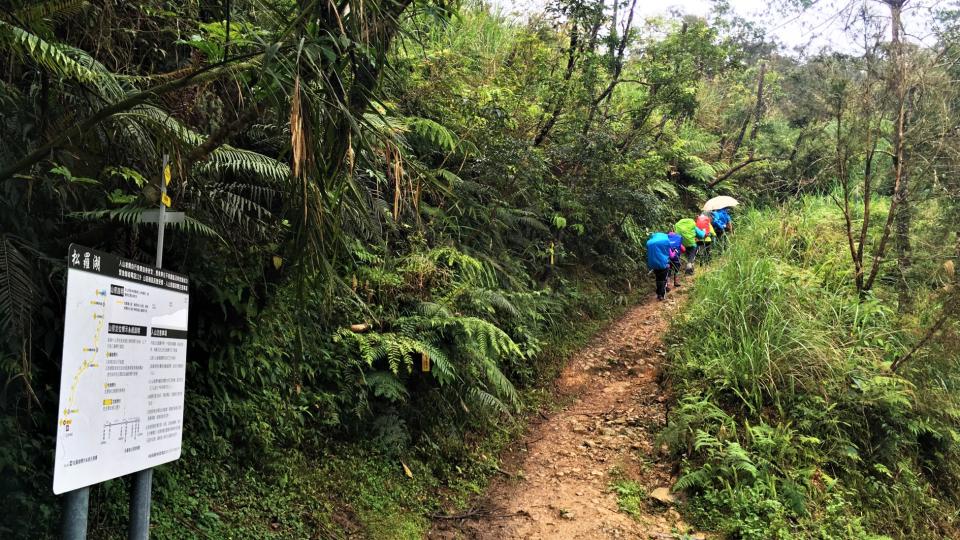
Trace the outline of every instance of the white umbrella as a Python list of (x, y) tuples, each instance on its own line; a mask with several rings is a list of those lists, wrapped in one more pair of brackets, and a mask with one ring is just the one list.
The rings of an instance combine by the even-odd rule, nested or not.
[(728, 196), (719, 196), (711, 199), (706, 202), (703, 207), (703, 212), (712, 211), (736, 206), (740, 203), (732, 197)]

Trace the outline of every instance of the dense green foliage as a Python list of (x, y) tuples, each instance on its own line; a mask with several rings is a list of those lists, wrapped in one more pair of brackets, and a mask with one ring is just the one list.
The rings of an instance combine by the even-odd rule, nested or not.
[[(0, 533), (45, 536), (55, 532), (58, 510), (49, 489), (58, 385), (65, 248), (72, 241), (150, 263), (154, 229), (140, 220), (141, 212), (157, 205), (161, 156), (172, 156), (174, 208), (188, 213), (189, 221), (167, 233), (166, 267), (190, 275), (192, 296), (184, 459), (156, 475), (155, 536), (180, 537), (187, 522), (196, 535), (255, 534), (260, 526), (294, 538), (309, 530), (359, 529), (370, 534), (386, 519), (418, 529), (441, 487), (454, 499), (470, 492), (489, 465), (481, 450), (530, 402), (537, 384), (549, 379), (570, 329), (623, 303), (641, 275), (645, 231), (681, 212), (671, 201), (697, 197), (714, 168), (696, 155), (713, 144), (672, 114), (693, 115), (700, 79), (743, 68), (734, 43), (702, 21), (653, 23), (643, 36), (631, 29), (623, 45), (645, 43), (661, 60), (628, 63), (596, 32), (609, 21), (604, 11), (557, 4), (581, 32), (592, 28), (596, 48), (566, 47), (569, 27), (551, 18), (513, 24), (481, 7), (450, 8), (443, 3), (386, 1), (338, 7), (263, 1), (233, 2), (230, 13), (202, 4), (78, 2), (15, 3), (0, 19), (3, 120), (0, 124), (0, 324), (6, 335), (0, 354), (4, 374), (0, 496), (7, 511)], [(94, 534), (111, 537), (124, 523), (125, 482), (115, 480), (93, 490)], [(655, 81), (656, 93), (625, 84), (600, 94), (618, 71)], [(299, 513), (285, 501), (318, 493), (341, 494)], [(366, 475), (328, 474), (339, 467), (370, 472)], [(405, 481), (418, 497), (388, 487)], [(569, 72), (554, 69), (574, 56)]]
[[(73, 242), (151, 263), (156, 231), (140, 215), (159, 204), (160, 163), (169, 155), (174, 171), (172, 205), (189, 219), (167, 231), (166, 267), (191, 277), (190, 342), (183, 460), (159, 470), (155, 478), (154, 537), (329, 536), (345, 530), (369, 536), (417, 536), (440, 504), (462, 502), (496, 466), (494, 454), (522, 424), (523, 413), (546, 401), (544, 389), (569, 347), (645, 285), (643, 243), (649, 233), (690, 214), (709, 196), (728, 192), (758, 203), (777, 203), (808, 191), (831, 193), (842, 184), (850, 201), (870, 200), (873, 192), (898, 195), (892, 173), (877, 173), (872, 187), (849, 184), (868, 167), (864, 141), (879, 141), (875, 169), (890, 169), (891, 96), (881, 78), (892, 56), (879, 45), (863, 58), (826, 54), (802, 61), (781, 55), (757, 28), (720, 10), (708, 18), (639, 19), (631, 2), (562, 0), (524, 21), (509, 19), (483, 3), (424, 0), (145, 2), (9, 0), (0, 11), (0, 327), (0, 474), (1, 536), (50, 537), (57, 528), (58, 507), (49, 489), (59, 384), (66, 247)], [(947, 123), (958, 100), (949, 83), (954, 68), (920, 47), (905, 54), (917, 62), (916, 137), (911, 138), (913, 193), (943, 200), (936, 217), (915, 226), (915, 238), (950, 221), (958, 178)], [(735, 423), (747, 415), (798, 413), (783, 391), (822, 373), (765, 372), (760, 363), (741, 373), (708, 362), (687, 373), (694, 389), (705, 372), (743, 405), (716, 404)], [(861, 363), (855, 353), (886, 361), (918, 340), (881, 332), (889, 310), (866, 294), (853, 304), (842, 284), (850, 263), (836, 250), (825, 253), (836, 317), (868, 317), (857, 325), (862, 352), (841, 348), (870, 384), (883, 368)], [(882, 452), (911, 455), (910, 481), (876, 484), (881, 501), (950, 482), (926, 480), (923, 467), (949, 458), (921, 453), (927, 437), (946, 437), (948, 419), (917, 410), (893, 412), (894, 403), (853, 402), (907, 438)], [(739, 302), (726, 310), (783, 326), (759, 301), (785, 277), (773, 259), (757, 270), (755, 287), (736, 288), (747, 277), (722, 267)], [(125, 522), (126, 480), (113, 480), (93, 489), (91, 520), (99, 537), (116, 537)], [(906, 316), (912, 328), (928, 327), (948, 303), (930, 301)], [(912, 374), (881, 379), (884, 399), (918, 391)], [(936, 511), (866, 524), (879, 530), (922, 530), (921, 518)], [(905, 273), (922, 298), (938, 284), (920, 261)], [(947, 12), (937, 47), (956, 48), (955, 22)], [(827, 464), (838, 451), (808, 442), (812, 461)], [(697, 485), (708, 492), (730, 478), (706, 472)], [(913, 499), (926, 508), (950, 497), (929, 494)], [(732, 435), (711, 432), (718, 457)], [(775, 480), (776, 495), (757, 489), (753, 496), (776, 502), (783, 496)], [(806, 497), (800, 475), (783, 485)], [(746, 361), (767, 358), (765, 348), (744, 351)], [(710, 343), (725, 356), (741, 342)], [(853, 491), (867, 483), (867, 472), (848, 481)], [(728, 259), (752, 256), (746, 241)], [(898, 480), (898, 462), (877, 461)], [(723, 339), (750, 338), (751, 326)], [(845, 435), (856, 445), (873, 432)], [(721, 286), (713, 275), (701, 291)], [(931, 380), (951, 381), (947, 368)], [(794, 260), (797, 275), (813, 270)], [(880, 451), (858, 445), (860, 457)]]
[[(674, 325), (671, 376), (677, 391), (677, 403), (664, 436), (685, 467), (675, 487), (697, 494), (689, 508), (702, 524), (740, 538), (875, 538), (867, 530), (897, 538), (946, 538), (957, 534), (960, 440), (960, 351), (952, 340), (940, 341), (926, 350), (910, 369), (893, 374), (890, 363), (904, 354), (926, 326), (897, 316), (893, 291), (880, 290), (876, 296), (862, 302), (851, 285), (852, 271), (843, 249), (842, 223), (832, 202), (810, 198), (779, 210), (752, 212), (743, 218), (735, 240), (716, 266), (698, 281), (684, 317)], [(953, 278), (929, 262), (925, 269), (931, 281), (948, 284)], [(921, 320), (937, 315), (935, 292), (925, 296)]]

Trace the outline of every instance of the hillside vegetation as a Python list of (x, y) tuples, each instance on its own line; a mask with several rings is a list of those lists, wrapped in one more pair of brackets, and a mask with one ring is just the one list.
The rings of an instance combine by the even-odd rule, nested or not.
[(876, 538), (883, 532), (893, 538), (951, 538), (957, 535), (960, 435), (960, 350), (955, 332), (931, 345), (896, 372), (891, 370), (927, 329), (957, 276), (928, 260), (922, 266), (927, 281), (938, 286), (920, 297), (919, 317), (902, 318), (896, 314), (896, 295), (885, 286), (869, 299), (860, 299), (851, 285), (854, 276), (844, 246), (844, 235), (836, 206), (825, 198), (808, 198), (778, 209), (753, 211), (742, 217), (736, 238), (715, 266), (698, 281), (683, 317), (673, 325), (671, 376), (678, 400), (663, 438), (684, 466), (675, 488), (693, 494), (688, 510), (705, 526), (739, 538)]

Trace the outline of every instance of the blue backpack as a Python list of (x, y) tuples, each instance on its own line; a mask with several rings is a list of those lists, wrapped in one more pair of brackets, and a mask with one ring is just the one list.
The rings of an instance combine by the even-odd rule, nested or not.
[(647, 263), (649, 268), (655, 270), (662, 270), (669, 267), (670, 259), (670, 248), (671, 250), (670, 240), (667, 234), (661, 232), (657, 232), (652, 235), (646, 244), (647, 248)]
[(727, 225), (731, 222), (731, 218), (727, 210), (728, 209), (720, 209), (712, 212), (713, 216), (713, 220), (712, 222), (715, 229), (719, 231), (726, 230)]

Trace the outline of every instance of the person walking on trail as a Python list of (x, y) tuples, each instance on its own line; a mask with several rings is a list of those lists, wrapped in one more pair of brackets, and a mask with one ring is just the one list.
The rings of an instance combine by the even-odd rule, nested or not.
[(682, 245), (685, 250), (687, 262), (685, 272), (688, 276), (694, 274), (694, 265), (697, 254), (698, 246), (697, 241), (704, 236), (704, 232), (697, 228), (695, 220), (691, 218), (686, 218), (679, 221), (675, 224), (674, 229), (682, 238)]
[(712, 211), (712, 224), (716, 232), (716, 238), (718, 245), (723, 240), (726, 233), (732, 233), (733, 229), (732, 219), (729, 213), (729, 207)]
[(647, 263), (649, 268), (654, 272), (656, 280), (656, 294), (658, 301), (664, 301), (667, 291), (667, 284), (670, 261), (670, 241), (667, 234), (660, 232), (656, 232), (651, 235), (646, 244), (647, 248)]
[(681, 286), (679, 278), (682, 267), (682, 255), (685, 250), (682, 241), (682, 237), (674, 231), (668, 232), (668, 238), (670, 241), (670, 264), (668, 278), (668, 282), (672, 276), (673, 283), (673, 287), (677, 288)]
[(695, 222), (697, 229), (703, 233), (698, 240), (698, 253), (704, 262), (708, 261), (714, 237), (714, 229), (712, 225), (712, 217), (708, 211), (699, 215)]

